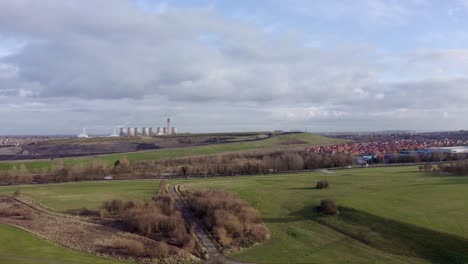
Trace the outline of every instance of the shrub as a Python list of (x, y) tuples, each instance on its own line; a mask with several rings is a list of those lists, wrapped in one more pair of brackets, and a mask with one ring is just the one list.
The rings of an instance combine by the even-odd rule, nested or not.
[(79, 208), (81, 209), (75, 209), (69, 210), (66, 212), (73, 215), (86, 216), (98, 216), (100, 215), (100, 211), (92, 210), (85, 208)]
[(124, 208), (124, 203), (120, 200), (119, 200), (113, 199), (115, 200), (105, 201), (102, 207), (104, 209), (111, 215), (117, 215), (122, 213)]
[(320, 201), (319, 212), (323, 214), (330, 215), (335, 215), (339, 214), (339, 212), (335, 203), (332, 199), (327, 198)]
[(222, 246), (226, 249), (232, 249), (242, 247), (247, 247), (269, 238), (269, 233), (267, 228), (262, 222), (258, 211), (251, 207), (244, 201), (239, 198), (236, 194), (223, 191), (224, 190), (207, 190), (205, 191), (186, 191), (183, 193), (190, 207), (194, 213)]
[(124, 238), (113, 237), (94, 243), (101, 248), (101, 252), (111, 254), (116, 253), (125, 255), (136, 256), (141, 256), (145, 252), (145, 248), (143, 243), (139, 241), (135, 240), (128, 239)]
[(151, 257), (154, 258), (160, 258), (168, 256), (170, 252), (170, 249), (167, 243), (163, 241), (164, 242), (158, 242), (154, 248), (147, 249), (146, 254)]
[(330, 187), (330, 185), (328, 181), (329, 180), (321, 180), (316, 183), (316, 188), (319, 189), (325, 189)]
[(31, 209), (17, 206), (4, 205), (0, 205), (0, 216), (9, 217), (13, 217), (17, 219), (30, 220), (34, 218), (33, 216), (33, 212)]
[(181, 212), (177, 208), (173, 199), (167, 193), (167, 189), (162, 181), (158, 195), (148, 202), (112, 200), (104, 202), (101, 208), (100, 213), (101, 217), (113, 217), (118, 219), (123, 228), (131, 232), (134, 232), (153, 239), (166, 241), (171, 244), (178, 247), (183, 248), (191, 252), (197, 251), (196, 244), (188, 227), (186, 224)]
[(21, 191), (18, 189), (14, 191), (13, 196), (17, 197), (21, 195)]

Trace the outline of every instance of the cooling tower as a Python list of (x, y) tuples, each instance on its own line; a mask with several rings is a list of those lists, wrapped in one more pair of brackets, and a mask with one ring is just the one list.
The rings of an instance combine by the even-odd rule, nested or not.
[(142, 132), (141, 128), (137, 127), (135, 127), (135, 136), (139, 136), (143, 133)]
[(149, 136), (155, 136), (156, 134), (156, 132), (154, 128), (152, 127), (150, 128), (149, 129)]
[(160, 127), (158, 127), (157, 130), (157, 135), (163, 135), (164, 133), (163, 134), (163, 129)]
[(142, 135), (145, 136), (150, 136), (150, 129), (147, 127), (143, 127), (142, 130)]
[(135, 136), (135, 129), (131, 127), (130, 128), (129, 126), (127, 135), (130, 136)]
[(177, 128), (176, 127), (172, 127), (171, 130), (171, 134), (177, 134)]
[(127, 135), (127, 129), (122, 127), (121, 127), (119, 132), (119, 136), (123, 137)]

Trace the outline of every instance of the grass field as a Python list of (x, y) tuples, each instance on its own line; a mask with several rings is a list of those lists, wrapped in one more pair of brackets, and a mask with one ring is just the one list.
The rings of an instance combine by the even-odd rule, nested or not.
[(208, 155), (224, 153), (254, 150), (296, 147), (301, 146), (300, 144), (288, 145), (283, 145), (292, 140), (296, 140), (304, 142), (302, 146), (309, 145), (329, 144), (346, 142), (345, 140), (337, 139), (306, 133), (299, 133), (295, 134), (289, 134), (276, 136), (268, 139), (255, 141), (207, 145), (183, 148), (165, 149), (128, 153), (72, 158), (49, 160), (7, 161), (0, 161), (0, 170), (6, 170), (18, 165), (24, 163), (28, 169), (33, 170), (49, 167), (61, 160), (66, 164), (72, 165), (88, 163), (94, 160), (100, 160), (112, 165), (116, 160), (125, 157), (129, 160), (134, 161), (152, 160), (183, 157), (201, 155)]
[[(173, 184), (181, 182), (192, 188), (221, 188), (236, 192), (260, 211), (272, 234), (272, 238), (266, 243), (233, 254), (234, 257), (257, 263), (468, 263), (468, 227), (466, 223), (468, 216), (468, 178), (431, 175), (418, 172), (416, 167), (394, 167), (390, 168), (355, 169), (341, 170), (330, 173), (318, 172), (287, 175), (257, 176), (229, 178), (179, 180), (170, 182)], [(149, 199), (157, 187), (157, 181), (136, 181), (132, 182), (105, 182), (98, 184), (76, 184), (23, 188), (21, 192), (47, 206), (60, 211), (82, 207), (96, 208), (102, 200), (112, 197), (138, 198)], [(315, 208), (324, 197), (332, 197), (340, 207), (341, 215), (326, 217), (318, 215)], [(316, 181), (326, 177), (331, 183), (331, 188), (319, 190), (314, 188)], [(0, 193), (11, 193), (14, 188), (0, 189)]]
[(43, 186), (21, 187), (4, 188), (0, 190), (0, 194), (10, 194), (19, 189), (22, 195), (26, 196), (32, 199), (37, 203), (55, 211), (63, 212), (69, 209), (78, 209), (84, 207), (91, 209), (96, 209), (101, 205), (103, 201), (114, 199), (131, 200), (150, 200), (157, 192), (159, 188), (159, 181), (151, 180), (146, 181), (125, 181), (103, 182), (84, 182), (61, 184), (55, 184)]
[(17, 264), (61, 264), (65, 263), (70, 264), (98, 264), (125, 263), (123, 262), (107, 259), (61, 247), (50, 242), (39, 238), (23, 230), (10, 226), (0, 224), (0, 236), (1, 240), (0, 249), (0, 263)]

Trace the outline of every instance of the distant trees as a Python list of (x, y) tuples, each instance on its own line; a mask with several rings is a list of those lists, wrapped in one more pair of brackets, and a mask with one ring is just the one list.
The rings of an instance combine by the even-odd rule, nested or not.
[(450, 164), (440, 164), (438, 167), (439, 171), (443, 173), (448, 173), (453, 175), (462, 176), (467, 176), (468, 174), (468, 161), (464, 161), (462, 162), (458, 162)]
[(158, 178), (162, 175), (193, 176), (203, 176), (207, 177), (220, 175), (260, 174), (321, 168), (342, 167), (353, 164), (353, 156), (341, 154), (318, 154), (300, 150), (288, 150), (286, 151), (260, 151), (201, 156), (174, 159), (132, 162), (125, 157), (110, 163), (99, 160), (95, 160), (90, 163), (65, 164), (61, 159), (55, 163), (49, 168), (45, 168), (31, 172), (22, 163), (19, 167), (15, 166), (8, 170), (0, 172), (0, 185), (14, 184), (58, 182), (78, 181), (104, 179), (105, 176), (112, 175), (114, 179), (151, 178)]
[(468, 154), (462, 153), (450, 153), (434, 152), (432, 153), (410, 154), (411, 155), (403, 154), (399, 154), (397, 153), (391, 154), (389, 158), (387, 159), (389, 163), (403, 163), (426, 162), (441, 162), (446, 161), (463, 160), (468, 158)]

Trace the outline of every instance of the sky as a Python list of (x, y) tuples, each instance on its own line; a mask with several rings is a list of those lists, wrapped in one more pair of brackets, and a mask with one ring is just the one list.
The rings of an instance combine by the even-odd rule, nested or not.
[(0, 5), (0, 135), (61, 134), (79, 134), (84, 126), (90, 134), (111, 133), (117, 125), (153, 127), (163, 126), (166, 118), (171, 116), (172, 122), (182, 132), (262, 131), (271, 130), (302, 130), (317, 132), (403, 130), (451, 130), (468, 129), (468, 0), (290, 0), (226, 1), (216, 0), (168, 1), (136, 0), (4, 0)]

